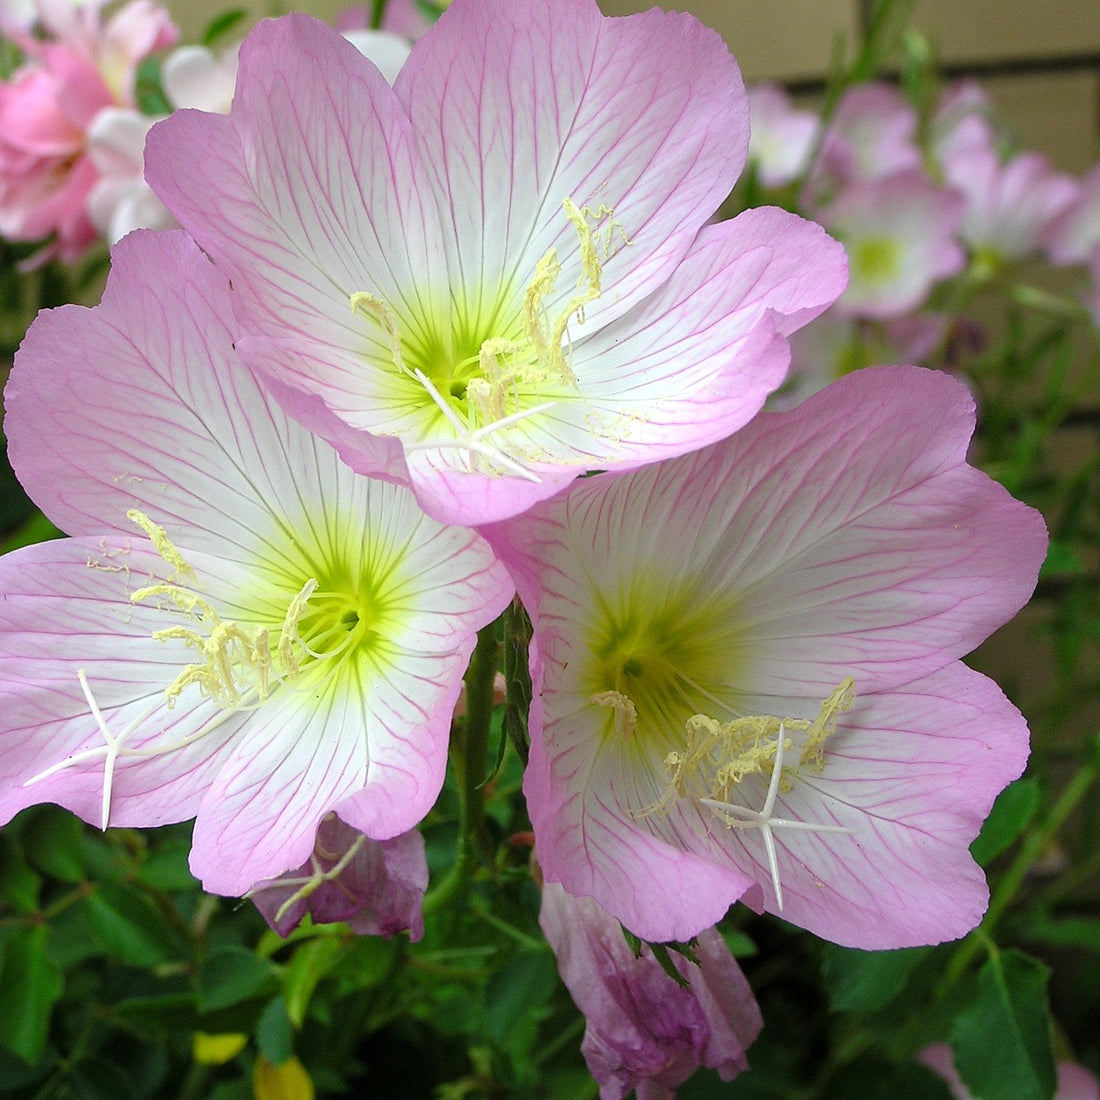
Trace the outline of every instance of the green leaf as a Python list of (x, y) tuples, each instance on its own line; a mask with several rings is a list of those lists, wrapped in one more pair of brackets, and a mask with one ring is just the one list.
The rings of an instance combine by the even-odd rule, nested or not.
[(1034, 776), (1015, 781), (1003, 790), (997, 799), (979, 835), (971, 845), (971, 853), (976, 861), (984, 867), (1009, 846), (1030, 822), (1040, 804), (1040, 794), (1038, 781)]
[(129, 998), (114, 1006), (114, 1014), (119, 1018), (132, 1024), (143, 1032), (158, 1035), (172, 1035), (185, 1034), (196, 1029), (198, 1017), (195, 995), (188, 993), (178, 993), (158, 996)]
[(62, 974), (47, 952), (49, 929), (45, 924), (15, 931), (5, 940), (0, 976), (0, 1042), (31, 1066), (42, 1060), (48, 1036), (51, 1010), (61, 995), (63, 988)]
[(279, 984), (273, 965), (244, 948), (228, 947), (213, 953), (204, 960), (199, 978), (198, 1003), (200, 1012), (204, 1014), (239, 1004), (253, 998), (273, 993)]
[(262, 1054), (273, 1064), (282, 1065), (292, 1057), (294, 1052), (294, 1029), (288, 1014), (282, 996), (276, 996), (268, 1005), (259, 1019), (256, 1029), (256, 1040)]
[(35, 912), (38, 908), (39, 889), (41, 885), (41, 876), (28, 866), (19, 848), (13, 840), (5, 835), (0, 834), (0, 903), (5, 903), (17, 912)]
[(1100, 919), (1085, 917), (1071, 917), (1055, 919), (1039, 914), (1026, 924), (1026, 934), (1028, 939), (1047, 944), (1100, 952)]
[(295, 1027), (300, 1028), (304, 1022), (309, 1002), (318, 984), (345, 953), (343, 941), (330, 936), (316, 938), (298, 947), (290, 961), (284, 974), (283, 987), (287, 1015)]
[(831, 1008), (835, 1011), (873, 1012), (883, 1007), (903, 990), (913, 970), (930, 952), (931, 948), (913, 948), (872, 952), (826, 944), (822, 951), (822, 975)]
[(83, 824), (72, 814), (56, 806), (44, 806), (39, 808), (23, 834), (23, 843), (28, 860), (45, 873), (61, 881), (74, 884), (84, 881), (85, 873), (82, 855), (82, 842)]
[(969, 1091), (985, 1100), (1050, 1100), (1055, 1091), (1056, 1081), (1046, 990), (1050, 970), (1040, 962), (1012, 949), (990, 958), (978, 975), (976, 1000), (956, 1018), (950, 1036), (956, 1068)]
[(201, 42), (203, 46), (210, 47), (234, 30), (247, 16), (246, 9), (236, 8), (221, 14), (212, 20), (203, 31)]
[(111, 1061), (100, 1057), (86, 1056), (75, 1063), (70, 1070), (68, 1085), (75, 1100), (136, 1100), (137, 1094), (134, 1083), (121, 1067)]
[(89, 925), (95, 938), (110, 955), (127, 965), (144, 968), (151, 968), (179, 957), (181, 950), (171, 929), (155, 906), (136, 888), (120, 882), (101, 882), (85, 900)]
[(531, 1017), (532, 1010), (544, 1004), (554, 992), (557, 982), (557, 972), (552, 954), (548, 950), (520, 950), (492, 973), (485, 987), (485, 1031), (491, 1039), (503, 1043), (514, 1027), (522, 1020)]
[(191, 845), (187, 838), (179, 838), (162, 844), (152, 851), (139, 869), (137, 875), (138, 881), (156, 890), (169, 892), (198, 891), (199, 886), (189, 869), (188, 861)]

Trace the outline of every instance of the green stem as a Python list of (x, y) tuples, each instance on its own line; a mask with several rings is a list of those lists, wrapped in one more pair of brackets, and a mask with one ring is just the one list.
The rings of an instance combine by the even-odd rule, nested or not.
[(1100, 736), (1093, 741), (1089, 756), (1072, 778), (1040, 827), (1029, 834), (1016, 857), (998, 884), (982, 924), (963, 940), (951, 961), (944, 978), (936, 992), (936, 999), (941, 1000), (964, 972), (976, 954), (995, 945), (993, 936), (996, 926), (1014, 899), (1031, 868), (1042, 854), (1091, 785), (1100, 771)]
[(486, 761), (493, 704), (493, 685), (498, 663), (497, 627), (494, 623), (480, 630), (466, 677), (466, 714), (464, 720), (456, 723), (450, 746), (450, 758), (458, 789), (459, 805), (459, 833), (457, 858), (454, 866), (444, 880), (424, 897), (423, 911), (426, 915), (441, 908), (455, 896), (465, 890), (483, 854), (482, 831), (484, 822)]
[(387, 0), (373, 0), (370, 23), (370, 28), (374, 30), (380, 29), (385, 10), (387, 4)]

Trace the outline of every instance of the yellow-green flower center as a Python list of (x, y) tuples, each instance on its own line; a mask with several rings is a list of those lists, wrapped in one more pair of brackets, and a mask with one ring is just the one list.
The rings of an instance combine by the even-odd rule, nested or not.
[(900, 273), (902, 261), (902, 248), (899, 241), (890, 237), (869, 237), (856, 241), (849, 249), (852, 280), (867, 284), (878, 285), (890, 282)]
[(296, 590), (273, 585), (251, 594), (237, 594), (238, 605), (247, 607), (247, 614), (228, 619), (194, 587), (194, 571), (160, 527), (136, 509), (127, 515), (148, 535), (170, 570), (169, 577), (132, 591), (132, 603), (155, 604), (184, 620), (152, 633), (156, 641), (181, 640), (197, 658), (183, 668), (165, 691), (170, 706), (192, 685), (224, 709), (237, 709), (259, 705), (280, 685), (316, 688), (318, 677), (327, 679), (347, 661), (370, 651), (385, 611), (367, 576), (306, 577)]
[(534, 477), (524, 463), (552, 459), (552, 454), (522, 452), (510, 454), (489, 440), (491, 434), (545, 412), (578, 392), (571, 362), (570, 326), (584, 324), (586, 305), (600, 297), (602, 275), (615, 235), (623, 233), (608, 207), (591, 210), (565, 198), (562, 207), (579, 240), (579, 275), (572, 293), (561, 293), (562, 268), (555, 247), (549, 248), (534, 267), (522, 292), (510, 284), (473, 295), (477, 305), (467, 311), (461, 291), (452, 295), (445, 307), (388, 302), (365, 290), (350, 295), (350, 309), (370, 322), (372, 345), (367, 360), (390, 379), (387, 402), (394, 430), (408, 438), (409, 416), (414, 417), (421, 442), (406, 445), (406, 450), (442, 447), (463, 450), (489, 460), (488, 472), (508, 472)]

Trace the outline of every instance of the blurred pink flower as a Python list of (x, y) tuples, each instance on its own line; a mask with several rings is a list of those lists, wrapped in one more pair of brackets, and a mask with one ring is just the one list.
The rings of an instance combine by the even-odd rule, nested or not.
[(977, 149), (953, 158), (945, 167), (946, 181), (966, 199), (958, 234), (982, 263), (995, 265), (1025, 259), (1039, 251), (1055, 219), (1066, 210), (1079, 194), (1080, 185), (1069, 176), (1055, 172), (1046, 158), (1036, 153), (1019, 153), (1004, 163), (995, 150)]
[(923, 305), (935, 283), (962, 270), (966, 255), (955, 239), (963, 213), (962, 196), (934, 184), (923, 171), (911, 170), (870, 181), (847, 184), (833, 202), (816, 214), (824, 226), (843, 243), (849, 260), (849, 283), (834, 307), (839, 315), (884, 319), (902, 316)]
[(748, 89), (750, 119), (749, 160), (755, 164), (758, 177), (765, 187), (782, 187), (798, 179), (806, 169), (820, 125), (820, 119), (816, 112), (792, 107), (789, 94), (778, 85), (760, 84)]
[(791, 366), (783, 387), (769, 398), (768, 407), (772, 412), (790, 408), (835, 380), (855, 370), (877, 365), (890, 364), (926, 365), (925, 360), (941, 343), (947, 332), (948, 317), (942, 314), (912, 313), (882, 320), (845, 317), (833, 307), (791, 337)]
[(41, 313), (22, 344), (6, 389), (6, 430), (13, 467), (36, 504), (72, 538), (34, 545), (0, 558), (0, 821), (31, 804), (52, 800), (99, 825), (151, 826), (195, 816), (191, 868), (211, 892), (237, 895), (308, 860), (320, 821), (331, 811), (376, 841), (413, 829), (435, 801), (443, 780), (451, 719), (476, 632), (507, 606), (513, 588), (485, 542), (472, 530), (444, 526), (424, 515), (407, 489), (353, 474), (329, 447), (287, 419), (234, 354), (232, 314), (225, 279), (183, 232), (132, 234), (117, 246), (103, 302), (93, 310), (72, 306)]
[(999, 790), (1020, 774), (1027, 755), (1027, 724), (996, 685), (958, 660), (1024, 605), (1034, 586), (1047, 543), (1041, 517), (965, 461), (974, 422), (973, 400), (961, 384), (941, 373), (902, 367), (858, 370), (783, 414), (761, 414), (728, 440), (696, 453), (626, 474), (591, 476), (520, 517), (482, 529), (509, 568), (533, 623), (531, 753), (524, 785), (544, 876), (577, 896), (590, 896), (635, 933), (650, 941), (685, 940), (716, 922), (740, 897), (841, 944), (877, 950), (956, 938), (977, 924), (988, 900), (985, 878), (967, 850)]
[(809, 174), (803, 196), (804, 203), (812, 210), (832, 202), (851, 184), (880, 180), (893, 175), (922, 169), (922, 153), (916, 142), (917, 116), (912, 106), (896, 87), (874, 82), (852, 86), (842, 97), (826, 131), (819, 154)]
[(136, 65), (153, 51), (170, 46), (178, 35), (165, 10), (147, 0), (133, 0), (104, 18), (102, 0), (79, 3), (49, 3), (39, 0), (33, 21), (0, 18), (0, 30), (20, 47), (27, 59), (9, 81), (0, 83), (0, 234), (11, 240), (32, 241), (54, 236), (54, 242), (36, 258), (41, 262), (55, 255), (68, 262), (78, 258), (96, 239), (97, 233), (85, 207), (88, 196), (97, 179), (96, 169), (87, 149), (87, 133), (102, 108), (133, 107)]
[(1048, 225), (1044, 234), (1044, 247), (1051, 260), (1058, 264), (1088, 263), (1094, 250), (1100, 243), (1100, 162), (1083, 177), (1073, 200)]
[(582, 1051), (592, 1075), (600, 1085), (600, 1100), (620, 1100), (634, 1089), (639, 1100), (675, 1100), (675, 1089), (700, 1066), (716, 1069), (724, 1082), (748, 1067), (745, 1052), (764, 1024), (749, 985), (717, 929), (702, 930), (694, 947), (697, 964), (671, 948), (667, 955), (687, 984), (680, 986), (662, 967), (647, 944), (637, 957), (627, 943), (619, 923), (590, 898), (571, 897), (557, 882), (544, 884), (539, 922), (556, 956), (561, 977), (587, 1021)]
[[(1095, 1076), (1083, 1067), (1073, 1062), (1062, 1061), (1057, 1064), (1057, 1084), (1053, 1100), (1100, 1100), (1100, 1085)], [(944, 1042), (926, 1046), (919, 1056), (919, 1060), (946, 1080), (956, 1100), (974, 1100), (973, 1096), (963, 1083), (955, 1067), (951, 1047)]]
[(389, 936), (407, 930), (414, 942), (423, 936), (422, 901), (429, 880), (423, 836), (416, 828), (385, 841), (374, 841), (345, 823), (333, 812), (320, 821), (312, 854), (301, 867), (254, 886), (248, 895), (274, 930), (284, 937), (299, 925), (308, 911), (314, 923), (345, 922), (356, 934)]
[(997, 149), (998, 141), (993, 109), (985, 90), (974, 81), (960, 81), (948, 87), (940, 97), (934, 109), (929, 128), (929, 144), (930, 154), (941, 173), (948, 174), (956, 162), (975, 153), (993, 152)]
[(179, 111), (150, 133), (146, 166), (154, 190), (232, 282), (240, 352), (292, 416), (334, 444), (352, 468), (411, 485), (426, 512), (448, 522), (481, 522), (517, 513), (591, 468), (629, 468), (721, 438), (750, 419), (787, 371), (788, 334), (834, 301), (845, 280), (842, 251), (817, 227), (779, 209), (757, 209), (726, 223), (704, 226), (744, 166), (748, 110), (738, 69), (721, 38), (688, 15), (656, 11), (605, 19), (593, 0), (457, 0), (415, 45), (393, 88), (330, 28), (300, 15), (261, 23), (243, 45), (236, 97), (228, 117)]

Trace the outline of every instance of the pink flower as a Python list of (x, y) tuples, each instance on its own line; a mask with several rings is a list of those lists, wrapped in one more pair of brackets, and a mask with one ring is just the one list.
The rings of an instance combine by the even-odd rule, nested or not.
[(484, 529), (510, 570), (533, 621), (531, 751), (525, 789), (544, 875), (576, 896), (589, 896), (638, 935), (650, 941), (685, 940), (717, 921), (739, 897), (841, 944), (879, 950), (958, 937), (978, 922), (987, 902), (986, 881), (967, 851), (998, 791), (1021, 772), (1027, 753), (1027, 725), (995, 685), (957, 660), (1019, 609), (1032, 591), (1047, 542), (1041, 518), (965, 461), (974, 421), (973, 402), (962, 384), (935, 372), (900, 367), (858, 370), (783, 414), (761, 414), (729, 440), (693, 454), (627, 474), (591, 476), (521, 517)]
[(687, 984), (681, 986), (665, 971), (647, 944), (637, 957), (627, 943), (619, 923), (590, 898), (572, 897), (556, 883), (545, 883), (539, 922), (556, 956), (560, 975), (587, 1021), (582, 1053), (600, 1088), (600, 1100), (621, 1100), (633, 1089), (640, 1100), (674, 1100), (676, 1088), (701, 1065), (716, 1069), (722, 1080), (729, 1081), (748, 1066), (744, 1052), (761, 1030), (762, 1020), (748, 983), (716, 928), (702, 931), (694, 948), (697, 964), (671, 949), (668, 956)]
[(806, 169), (821, 122), (815, 111), (793, 109), (788, 93), (780, 86), (761, 84), (748, 89), (750, 117), (749, 158), (755, 165), (760, 182), (767, 187), (782, 187), (798, 179)]
[[(1057, 1064), (1057, 1085), (1053, 1100), (1100, 1100), (1100, 1085), (1095, 1076), (1083, 1067), (1073, 1062), (1062, 1061)], [(955, 1067), (951, 1047), (945, 1043), (930, 1044), (920, 1053), (919, 1060), (946, 1080), (956, 1100), (975, 1100), (963, 1083)]]
[(411, 485), (428, 513), (448, 521), (479, 522), (517, 513), (590, 468), (632, 467), (724, 436), (751, 418), (787, 370), (787, 334), (832, 302), (844, 283), (844, 258), (818, 228), (780, 210), (754, 210), (724, 224), (702, 227), (732, 185), (745, 160), (748, 110), (738, 70), (721, 39), (688, 16), (653, 11), (616, 20), (602, 17), (594, 0), (457, 0), (412, 51), (393, 88), (330, 28), (299, 15), (260, 24), (244, 44), (234, 105), (227, 118), (180, 111), (150, 133), (146, 170), (156, 192), (232, 282), (240, 352), (292, 415), (333, 443), (353, 468)]
[(1087, 174), (1081, 182), (1073, 201), (1055, 217), (1047, 227), (1044, 234), (1044, 246), (1052, 261), (1058, 264), (1088, 263), (1090, 254), (1100, 243), (1100, 164), (1096, 164)]
[(974, 81), (962, 81), (948, 87), (937, 102), (930, 123), (929, 143), (931, 155), (942, 173), (949, 174), (957, 162), (974, 154), (994, 151), (997, 147), (998, 139), (992, 106), (984, 89)]
[(302, 867), (256, 885), (248, 894), (274, 930), (284, 937), (299, 925), (308, 911), (314, 923), (345, 922), (356, 934), (389, 936), (407, 929), (413, 942), (423, 935), (422, 901), (428, 882), (424, 838), (416, 828), (384, 841), (371, 840), (330, 813), (320, 821), (313, 851)]
[(133, 107), (134, 76), (138, 63), (151, 52), (173, 44), (177, 33), (163, 9), (144, 0), (133, 0), (103, 20), (100, 2), (48, 4), (39, 0), (37, 22), (44, 39), (32, 35), (24, 21), (0, 19), (0, 30), (14, 40), (28, 57), (9, 82), (0, 83), (0, 234), (12, 240), (29, 241), (55, 235), (55, 244), (38, 259), (44, 260), (55, 254), (67, 262), (77, 258), (96, 240), (97, 232), (84, 206), (98, 176), (86, 146), (86, 133), (101, 109), (112, 106)]
[(897, 88), (881, 83), (867, 83), (853, 86), (842, 97), (830, 122), (818, 157), (805, 187), (804, 202), (813, 209), (831, 202), (851, 183), (879, 181), (889, 176), (921, 169), (923, 157), (916, 141), (917, 115)]
[(8, 385), (6, 425), (13, 467), (40, 508), (72, 538), (25, 548), (0, 559), (0, 662), (0, 821), (33, 802), (53, 801), (100, 825), (150, 826), (197, 816), (190, 865), (209, 891), (235, 895), (308, 861), (319, 824), (330, 811), (374, 840), (387, 840), (414, 827), (436, 799), (443, 778), (451, 717), (477, 629), (493, 619), (512, 597), (507, 577), (479, 535), (426, 518), (407, 489), (354, 475), (331, 449), (285, 418), (232, 353), (233, 325), (225, 280), (183, 233), (133, 234), (118, 246), (103, 302), (93, 310), (72, 306), (40, 314), (23, 343)]
[(777, 411), (791, 407), (843, 375), (874, 365), (893, 363), (922, 364), (943, 341), (947, 333), (949, 318), (944, 314), (912, 313), (879, 321), (842, 316), (835, 306), (791, 338), (792, 365), (783, 387), (769, 398), (768, 408)]
[(1079, 194), (1079, 186), (1071, 177), (1055, 172), (1046, 158), (1036, 153), (1019, 153), (1003, 164), (996, 152), (979, 150), (958, 156), (945, 168), (948, 182), (965, 197), (966, 205), (959, 231), (960, 238), (988, 264), (1024, 259), (1038, 252), (1051, 225), (1070, 205)]
[(850, 282), (835, 306), (838, 314), (883, 319), (907, 314), (922, 304), (937, 281), (958, 273), (964, 266), (965, 254), (954, 239), (964, 211), (961, 197), (956, 193), (934, 185), (922, 171), (908, 171), (870, 182), (848, 185), (831, 205), (817, 213), (821, 221), (844, 244), (849, 262)]

